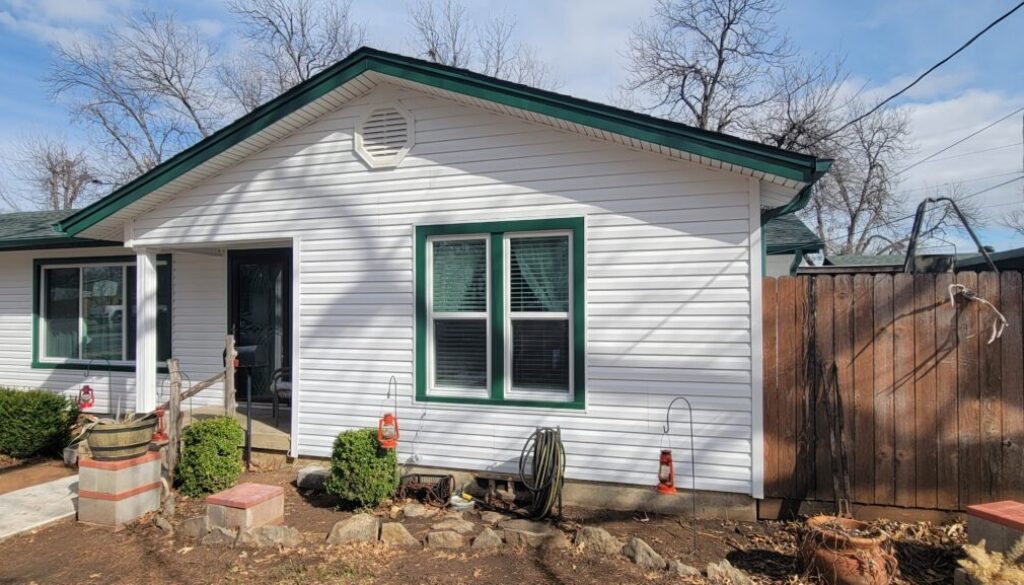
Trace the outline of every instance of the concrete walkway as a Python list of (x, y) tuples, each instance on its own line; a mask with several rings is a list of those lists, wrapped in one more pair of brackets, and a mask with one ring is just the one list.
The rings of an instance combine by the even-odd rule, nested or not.
[(0, 495), (0, 540), (43, 526), (62, 519), (75, 516), (77, 507), (78, 475), (74, 475)]

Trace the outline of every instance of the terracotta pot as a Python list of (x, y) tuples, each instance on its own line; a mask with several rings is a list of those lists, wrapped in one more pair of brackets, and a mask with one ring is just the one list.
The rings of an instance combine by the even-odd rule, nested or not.
[[(896, 569), (896, 560), (884, 547), (888, 537), (880, 531), (872, 531), (871, 526), (864, 522), (831, 516), (818, 516), (807, 520), (808, 532), (801, 546), (801, 554), (808, 569), (816, 574), (826, 583), (833, 585), (884, 585), (889, 584)], [(859, 531), (868, 536), (850, 534)]]

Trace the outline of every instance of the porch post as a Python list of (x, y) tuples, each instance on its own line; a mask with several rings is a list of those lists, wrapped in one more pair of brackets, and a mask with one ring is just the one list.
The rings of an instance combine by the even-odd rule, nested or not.
[(136, 366), (135, 371), (136, 395), (135, 412), (140, 413), (152, 412), (157, 404), (157, 334), (156, 329), (158, 308), (157, 303), (157, 263), (155, 251), (141, 249), (136, 251), (136, 283), (137, 296), (136, 319)]

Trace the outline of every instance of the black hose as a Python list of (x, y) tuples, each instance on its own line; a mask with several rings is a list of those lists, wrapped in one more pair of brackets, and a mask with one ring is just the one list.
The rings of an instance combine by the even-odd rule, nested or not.
[[(532, 501), (527, 510), (527, 517), (534, 520), (539, 520), (548, 516), (556, 503), (561, 503), (561, 493), (564, 481), (565, 459), (565, 451), (560, 436), (560, 429), (540, 426), (527, 440), (522, 450), (519, 462), (519, 470), (520, 480), (532, 495)], [(526, 474), (527, 458), (531, 463), (531, 474)]]

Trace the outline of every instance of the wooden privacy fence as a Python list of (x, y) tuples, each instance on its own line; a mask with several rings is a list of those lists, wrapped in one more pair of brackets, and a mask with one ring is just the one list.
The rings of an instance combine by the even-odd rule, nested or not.
[[(1001, 273), (875, 274), (765, 278), (763, 289), (765, 486), (766, 498), (834, 501), (833, 460), (830, 432), (840, 420), (847, 454), (844, 472), (848, 475), (850, 503), (941, 510), (960, 510), (970, 504), (1008, 498), (1024, 500), (1024, 354), (1022, 350), (1022, 275), (1018, 272)], [(949, 287), (956, 282), (969, 288), (1003, 312), (1009, 324), (1000, 339), (988, 344), (995, 313), (978, 302), (958, 297), (955, 308), (950, 304)], [(834, 362), (837, 384), (831, 384), (825, 373)]]

